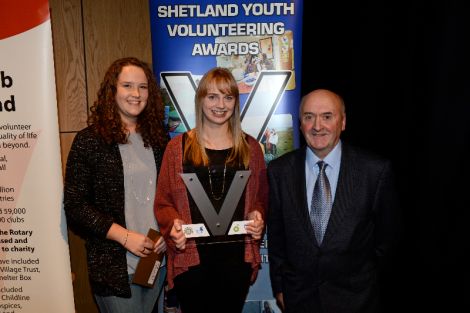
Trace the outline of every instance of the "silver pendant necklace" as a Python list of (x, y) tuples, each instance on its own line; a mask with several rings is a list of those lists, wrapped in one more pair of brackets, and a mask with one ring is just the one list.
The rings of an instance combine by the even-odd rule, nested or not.
[(218, 201), (222, 199), (224, 197), (225, 189), (226, 174), (227, 166), (227, 160), (230, 153), (230, 151), (225, 151), (226, 155), (225, 154), (224, 165), (222, 183), (222, 188), (218, 197), (214, 193), (214, 191), (212, 181), (211, 169), (210, 162), (208, 162), (208, 168), (207, 166), (208, 171), (209, 181), (210, 191), (212, 196), (214, 200)]
[[(150, 200), (150, 194), (153, 184), (153, 180), (150, 178), (148, 178), (148, 183), (146, 184), (147, 188), (145, 188), (145, 191), (138, 194), (137, 194), (135, 186), (137, 186), (137, 185), (134, 180), (134, 177), (132, 169), (132, 164), (128, 163), (129, 172), (132, 173), (128, 176), (130, 176), (130, 182), (129, 187), (131, 192), (136, 200), (139, 204), (143, 205), (147, 204)], [(147, 179), (142, 179), (145, 180)]]

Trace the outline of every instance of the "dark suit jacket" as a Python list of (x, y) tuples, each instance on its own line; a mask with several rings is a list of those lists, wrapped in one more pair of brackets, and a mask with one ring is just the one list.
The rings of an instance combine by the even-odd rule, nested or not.
[(321, 247), (317, 244), (308, 212), (305, 177), (305, 165), (306, 147), (302, 148), (289, 153), (271, 162), (268, 167), (270, 194), (267, 227), (271, 282), (274, 293), (283, 292), (286, 311), (294, 313), (311, 312), (379, 312), (378, 270), (386, 256), (390, 253), (399, 233), (399, 216), (398, 205), (389, 162), (385, 160), (343, 144), (339, 178), (331, 214)]

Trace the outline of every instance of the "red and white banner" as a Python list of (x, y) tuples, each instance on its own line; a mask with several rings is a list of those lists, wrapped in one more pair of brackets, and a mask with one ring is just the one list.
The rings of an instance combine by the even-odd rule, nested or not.
[(0, 312), (30, 313), (43, 312), (73, 313), (74, 307), (66, 224), (62, 208), (62, 178), (53, 55), (51, 26), (48, 1), (44, 0), (1, 0), (0, 5), (0, 300)]

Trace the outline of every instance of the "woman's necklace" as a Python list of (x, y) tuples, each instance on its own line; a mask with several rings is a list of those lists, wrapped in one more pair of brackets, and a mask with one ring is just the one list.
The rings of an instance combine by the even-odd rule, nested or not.
[(208, 170), (209, 181), (210, 191), (212, 196), (214, 200), (218, 201), (222, 199), (224, 195), (225, 190), (225, 186), (227, 162), (228, 152), (225, 158), (223, 172), (222, 187), (221, 191), (218, 197), (214, 193), (212, 181), (211, 168), (209, 163), (207, 168)]
[[(153, 181), (151, 177), (147, 176), (142, 178), (140, 184), (136, 181), (138, 180), (134, 178), (134, 171), (132, 163), (128, 163), (129, 172), (130, 172), (129, 178), (130, 178), (129, 188), (135, 199), (140, 205), (145, 206), (151, 199), (151, 191), (153, 188)], [(141, 184), (146, 186), (146, 188), (139, 189), (140, 192), (136, 192), (137, 186), (141, 185)], [(144, 175), (143, 173), (137, 175)]]

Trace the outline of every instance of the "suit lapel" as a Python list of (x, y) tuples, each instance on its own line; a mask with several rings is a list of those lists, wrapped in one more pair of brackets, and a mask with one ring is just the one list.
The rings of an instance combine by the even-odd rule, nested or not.
[(356, 170), (354, 159), (349, 147), (343, 143), (343, 147), (341, 161), (340, 169), (336, 191), (334, 202), (322, 245), (327, 244), (340, 228), (347, 213), (350, 207), (351, 203), (354, 203), (354, 195), (356, 194), (355, 189), (357, 185), (354, 180)]
[(299, 227), (303, 228), (305, 232), (309, 234), (311, 241), (318, 245), (316, 241), (312, 225), (311, 225), (308, 207), (306, 191), (306, 184), (305, 167), (306, 151), (307, 147), (298, 150), (290, 165), (285, 177), (292, 177), (290, 185), (290, 192), (292, 195), (292, 207), (298, 215), (298, 221), (300, 221)]

